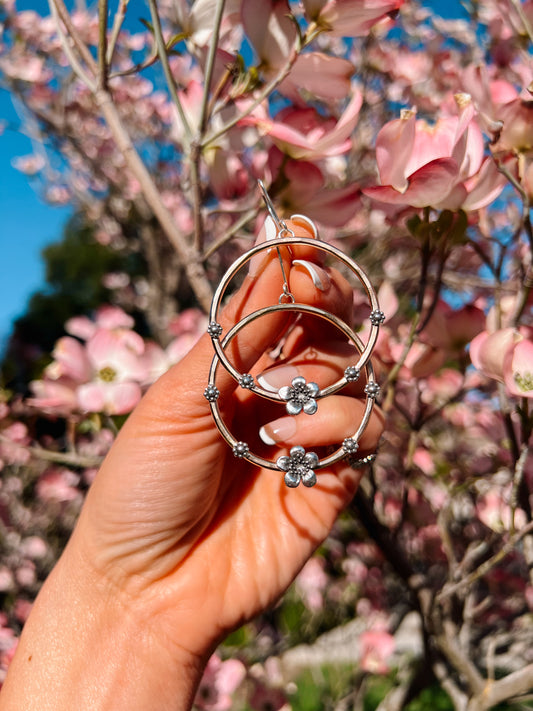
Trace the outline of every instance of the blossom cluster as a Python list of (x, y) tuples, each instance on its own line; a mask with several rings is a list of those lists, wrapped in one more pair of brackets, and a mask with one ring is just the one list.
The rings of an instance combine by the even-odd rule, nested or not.
[(154, 342), (146, 342), (134, 329), (134, 319), (118, 307), (102, 306), (96, 314), (94, 320), (87, 317), (74, 317), (64, 326), (70, 335), (60, 338), (52, 351), (53, 360), (46, 368), (42, 379), (31, 382), (33, 397), (28, 400), (29, 404), (45, 413), (65, 416), (75, 413), (105, 413), (109, 415), (121, 415), (129, 413), (139, 402), (144, 388), (153, 382), (173, 364), (179, 361), (204, 331), (205, 318), (200, 311), (192, 309), (181, 314), (172, 326), (178, 334), (165, 349)]

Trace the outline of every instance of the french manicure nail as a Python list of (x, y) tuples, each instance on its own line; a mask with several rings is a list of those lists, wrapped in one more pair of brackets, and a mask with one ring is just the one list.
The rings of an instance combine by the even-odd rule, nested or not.
[[(277, 229), (274, 220), (268, 215), (260, 232), (255, 242), (254, 246), (260, 244), (264, 241), (269, 241), (275, 239), (277, 235)], [(262, 270), (267, 260), (269, 250), (264, 250), (250, 258), (248, 273), (250, 277), (256, 277)]]
[(299, 374), (295, 366), (283, 365), (281, 366), (274, 367), (257, 376), (257, 383), (265, 390), (272, 392), (277, 392), (282, 387), (290, 384), (295, 377)]
[(299, 214), (293, 214), (290, 219), (295, 223), (299, 225), (310, 230), (316, 239), (318, 237), (318, 231), (315, 224), (310, 220), (307, 216)]
[(323, 292), (327, 291), (331, 285), (331, 281), (327, 272), (311, 262), (304, 260), (294, 260), (291, 264), (301, 266), (307, 271), (311, 278), (315, 287), (319, 290)]
[(268, 445), (272, 445), (287, 441), (291, 437), (296, 433), (296, 423), (293, 417), (283, 417), (261, 427), (259, 431), (259, 436), (264, 443)]

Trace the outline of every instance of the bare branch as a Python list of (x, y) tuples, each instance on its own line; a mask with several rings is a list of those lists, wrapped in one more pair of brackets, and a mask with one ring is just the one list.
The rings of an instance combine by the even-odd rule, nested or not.
[(463, 650), (457, 643), (457, 627), (449, 620), (444, 620), (441, 632), (436, 635), (436, 640), (441, 651), (459, 675), (463, 677), (467, 682), (471, 690), (475, 694), (480, 694), (483, 690), (485, 685), (485, 681), (471, 660)]
[(52, 6), (57, 10), (57, 14), (64, 25), (68, 35), (72, 40), (77, 49), (82, 59), (95, 77), (97, 76), (98, 70), (97, 64), (87, 46), (83, 41), (72, 21), (69, 13), (63, 1), (64, 0), (49, 0), (49, 4), (52, 11)]
[(205, 260), (209, 259), (221, 247), (233, 238), (234, 235), (247, 224), (256, 217), (259, 209), (256, 207), (244, 213), (241, 217), (218, 241), (214, 243), (205, 251), (203, 256)]
[(51, 14), (55, 22), (58, 35), (65, 54), (73, 71), (76, 75), (92, 92), (96, 89), (96, 85), (93, 79), (86, 73), (70, 45), (68, 38), (61, 25), (61, 19), (58, 12), (56, 4), (56, 0), (49, 0), (49, 6)]
[(148, 0), (154, 30), (154, 34), (157, 50), (171, 98), (177, 110), (185, 132), (188, 141), (190, 142), (192, 135), (192, 131), (177, 92), (175, 82), (170, 67), (168, 59), (167, 48), (164, 39), (160, 20), (157, 7), (156, 0)]
[(530, 664), (525, 667), (506, 676), (496, 681), (489, 683), (471, 699), (467, 707), (467, 711), (486, 711), (499, 703), (530, 692), (533, 688), (533, 664)]
[(220, 30), (225, 4), (225, 0), (218, 0), (210, 46), (206, 64), (204, 79), (204, 86), (199, 125), (199, 129), (200, 143), (205, 132), (208, 116), (208, 104), (215, 59), (217, 50)]
[(107, 58), (107, 26), (108, 4), (108, 0), (99, 0), (98, 4), (99, 22), (98, 64), (98, 85), (102, 90), (107, 88), (108, 75)]
[(111, 66), (116, 45), (124, 20), (129, 0), (120, 0), (117, 10), (114, 17), (110, 38), (107, 46), (106, 61), (109, 68)]
[(437, 594), (436, 599), (437, 603), (441, 603), (446, 599), (455, 594), (464, 588), (468, 587), (481, 578), (513, 551), (519, 541), (527, 535), (533, 530), (533, 521), (527, 524), (501, 548), (498, 552), (485, 562), (469, 575), (453, 585), (445, 585), (442, 591)]
[(200, 147), (205, 148), (222, 136), (244, 118), (252, 113), (261, 103), (267, 99), (270, 95), (289, 74), (299, 54), (301, 48), (299, 38), (288, 57), (288, 58), (276, 77), (273, 78), (263, 89), (253, 102), (241, 113), (230, 120), (221, 128), (213, 134), (207, 136)]
[(198, 253), (190, 247), (177, 227), (171, 214), (162, 201), (153, 179), (136, 150), (129, 135), (123, 125), (117, 110), (108, 92), (100, 90), (95, 93), (96, 101), (128, 166), (139, 182), (146, 200), (176, 251), (183, 265), (190, 284), (202, 308), (209, 310), (212, 297), (212, 291)]

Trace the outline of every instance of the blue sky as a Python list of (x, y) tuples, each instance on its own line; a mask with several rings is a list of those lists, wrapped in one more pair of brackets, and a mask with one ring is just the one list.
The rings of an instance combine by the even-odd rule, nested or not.
[[(42, 248), (61, 237), (63, 227), (70, 213), (70, 209), (47, 206), (38, 196), (27, 177), (13, 168), (11, 163), (14, 157), (32, 153), (31, 140), (7, 128), (0, 136), (0, 246), (1, 250), (0, 271), (0, 352), (8, 338), (13, 320), (24, 312), (29, 296), (44, 284), (44, 267), (41, 257)], [(444, 16), (458, 16), (462, 14), (459, 0), (436, 0), (425, 3)], [(16, 112), (6, 91), (0, 89), (0, 121), (17, 124)], [(48, 14), (48, 0), (17, 0), (17, 9), (33, 9), (43, 15)]]
[[(53, 208), (42, 202), (32, 187), (27, 177), (12, 167), (11, 162), (14, 157), (31, 153), (31, 141), (13, 130), (6, 130), (0, 137), (0, 246), (1, 250), (0, 283), (0, 350), (5, 344), (13, 319), (23, 313), (29, 296), (44, 283), (44, 267), (40, 254), (43, 247), (61, 236), (63, 226), (70, 213), (69, 208)], [(8, 94), (0, 89), (0, 115), (3, 121), (11, 122), (16, 116)]]
[[(27, 177), (12, 167), (12, 158), (32, 153), (31, 140), (8, 127), (18, 123), (17, 115), (8, 93), (0, 88), (0, 121), (8, 126), (0, 135), (0, 281), (0, 349), (2, 349), (10, 332), (13, 319), (22, 314), (30, 295), (42, 286), (44, 279), (44, 266), (40, 254), (43, 247), (61, 237), (63, 226), (71, 211), (67, 208), (55, 208), (45, 204), (33, 189)], [(42, 14), (48, 14), (47, 0), (17, 0), (18, 9), (33, 9)]]

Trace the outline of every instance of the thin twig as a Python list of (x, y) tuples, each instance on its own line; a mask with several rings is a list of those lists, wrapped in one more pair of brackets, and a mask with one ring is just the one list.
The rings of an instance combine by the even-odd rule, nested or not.
[(201, 148), (205, 148), (217, 140), (244, 118), (252, 113), (261, 103), (267, 99), (270, 95), (289, 74), (302, 48), (305, 44), (301, 44), (300, 39), (298, 38), (288, 58), (278, 74), (267, 84), (253, 102), (241, 113), (230, 120), (222, 127), (214, 133), (204, 138)]
[(110, 67), (112, 63), (117, 41), (124, 21), (129, 0), (120, 0), (114, 18), (110, 36), (107, 48), (106, 58), (107, 66)]
[(523, 444), (521, 449), (520, 456), (516, 462), (513, 477), (510, 506), (511, 512), (510, 534), (514, 535), (516, 531), (515, 526), (515, 516), (518, 505), (519, 493), (523, 479), (525, 466), (530, 450), (529, 445)]
[(192, 142), (190, 159), (191, 163), (191, 184), (193, 195), (194, 217), (195, 247), (199, 253), (203, 250), (204, 238), (204, 225), (202, 217), (202, 189), (200, 181), (200, 163), (202, 156), (202, 143), (208, 121), (208, 109), (210, 90), (216, 54), (218, 47), (219, 34), (226, 0), (218, 0), (217, 4), (211, 41), (208, 53), (204, 77), (204, 83), (198, 130), (197, 134)]
[(146, 69), (154, 65), (158, 60), (158, 55), (156, 50), (148, 59), (143, 62), (134, 65), (128, 69), (110, 73), (109, 78), (111, 80), (116, 78), (129, 76), (136, 75)]
[[(34, 457), (42, 460), (82, 468), (91, 468), (100, 466), (104, 458), (103, 456), (88, 456), (80, 455), (74, 452), (64, 453), (46, 449), (39, 446), (28, 446), (23, 448)], [(7, 444), (14, 445), (13, 441), (4, 435), (0, 435), (0, 441)]]
[(107, 27), (108, 5), (108, 0), (98, 0), (99, 31), (98, 54), (98, 87), (105, 90), (107, 89), (108, 74), (107, 63)]
[(471, 585), (485, 575), (513, 551), (520, 540), (533, 531), (533, 521), (525, 525), (520, 531), (510, 538), (506, 544), (495, 554), (469, 575), (456, 583), (451, 585), (445, 585), (442, 591), (436, 595), (436, 602), (441, 603), (446, 599), (463, 589)]
[(215, 59), (217, 51), (221, 24), (225, 6), (225, 0), (218, 0), (214, 22), (213, 31), (205, 68), (204, 79), (204, 86), (200, 116), (199, 127), (199, 142), (200, 146), (206, 129), (208, 116), (208, 107), (211, 84), (214, 68)]
[(259, 210), (258, 206), (244, 213), (238, 221), (234, 223), (230, 229), (218, 240), (208, 247), (203, 254), (203, 259), (206, 261), (224, 245), (228, 242), (247, 224), (257, 216)]
[(96, 83), (86, 72), (79, 61), (70, 45), (68, 38), (61, 25), (61, 21), (56, 4), (56, 0), (49, 0), (49, 5), (50, 11), (55, 23), (58, 36), (66, 56), (72, 69), (75, 74), (86, 86), (92, 93), (96, 88)]
[(171, 98), (178, 112), (188, 142), (190, 142), (192, 137), (192, 131), (181, 102), (177, 93), (176, 86), (172, 72), (169, 63), (166, 44), (163, 36), (161, 24), (156, 3), (156, 0), (148, 0), (151, 16), (157, 50)]
[(82, 59), (95, 77), (98, 75), (98, 66), (87, 46), (83, 41), (72, 21), (69, 13), (63, 1), (64, 0), (49, 0), (49, 3), (53, 3), (61, 20), (65, 27), (68, 35), (74, 43)]
[(65, 465), (80, 468), (92, 468), (99, 467), (105, 457), (89, 456), (85, 456), (74, 453), (63, 453), (50, 450), (46, 450), (39, 447), (28, 447), (28, 451), (35, 457), (43, 460)]
[(95, 98), (114, 138), (117, 146), (128, 166), (139, 182), (146, 200), (177, 253), (184, 268), (189, 282), (202, 308), (209, 311), (212, 295), (212, 290), (208, 280), (199, 254), (187, 244), (186, 240), (178, 228), (171, 214), (163, 202), (158, 189), (144, 163), (137, 152), (127, 131), (123, 125), (117, 109), (108, 92), (100, 91), (95, 92)]

